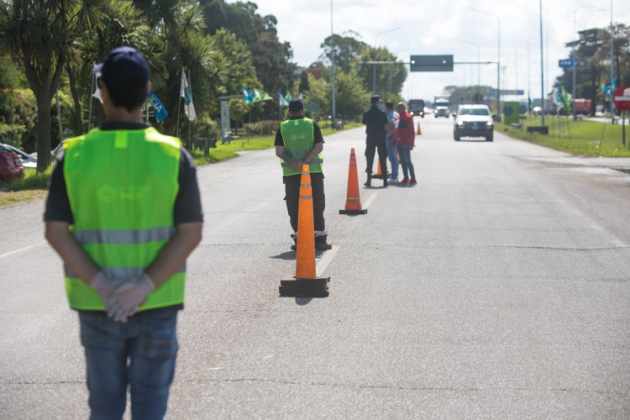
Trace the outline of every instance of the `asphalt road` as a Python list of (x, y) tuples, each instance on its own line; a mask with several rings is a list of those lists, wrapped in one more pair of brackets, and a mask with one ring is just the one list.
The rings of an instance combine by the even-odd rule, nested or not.
[[(261, 418), (340, 419), (474, 418), (519, 419), (630, 419), (630, 196), (630, 176), (595, 160), (582, 160), (496, 134), (494, 143), (451, 140), (451, 121), (427, 119), (413, 155), (419, 180), (418, 187), (361, 190), (370, 214), (352, 218), (337, 215), (344, 202), (349, 148), (357, 146), (362, 170), (362, 129), (345, 132), (327, 139), (325, 158), (328, 230), (335, 247), (319, 260), (320, 273), (332, 276), (330, 298), (305, 301), (277, 297), (279, 280), (291, 278), (294, 269), (279, 166), (271, 151), (253, 152), (226, 163), (199, 169), (206, 220), (203, 244), (190, 259), (186, 308), (180, 316), (178, 369), (170, 400), (169, 419)], [(87, 419), (84, 367), (75, 314), (66, 307), (59, 260), (42, 241), (42, 201), (0, 210), (0, 294), (4, 297), (0, 317), (0, 419)]]

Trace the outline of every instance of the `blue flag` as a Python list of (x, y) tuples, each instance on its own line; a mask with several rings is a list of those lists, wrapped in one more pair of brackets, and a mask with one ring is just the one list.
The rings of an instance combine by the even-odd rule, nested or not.
[(244, 88), (242, 89), (243, 95), (243, 99), (245, 103), (245, 104), (249, 105), (249, 104), (253, 103), (256, 97), (256, 92), (252, 89), (248, 88)]
[(157, 95), (153, 92), (149, 93), (149, 98), (151, 105), (155, 110), (155, 118), (156, 122), (161, 123), (166, 120), (169, 115), (165, 107)]

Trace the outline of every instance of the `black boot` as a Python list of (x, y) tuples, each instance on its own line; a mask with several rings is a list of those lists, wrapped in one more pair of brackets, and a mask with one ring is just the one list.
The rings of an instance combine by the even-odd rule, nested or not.
[(371, 188), (372, 186), (371, 182), (372, 180), (372, 176), (371, 174), (367, 174), (367, 180), (364, 184), (366, 187)]
[(323, 251), (330, 250), (333, 246), (327, 242), (327, 235), (323, 235), (321, 236), (317, 236), (315, 239), (315, 246), (317, 251)]
[(291, 250), (295, 251), (296, 250), (296, 246), (297, 234), (293, 233), (292, 235), (291, 233), (291, 237), (293, 241), (293, 244), (291, 246)]

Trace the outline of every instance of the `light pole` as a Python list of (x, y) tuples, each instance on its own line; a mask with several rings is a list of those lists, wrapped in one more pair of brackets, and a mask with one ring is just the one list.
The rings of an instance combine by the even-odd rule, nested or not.
[[(372, 64), (372, 91), (373, 95), (377, 95), (377, 84), (376, 75), (377, 65), (376, 61), (378, 61), (378, 57), (374, 57), (375, 63)], [(398, 31), (401, 27), (395, 27), (382, 32), (376, 34), (375, 41), (375, 48), (378, 48), (378, 43), (380, 42), (380, 38), (384, 35), (393, 32)], [(383, 94), (385, 93), (383, 90)]]
[(481, 78), (480, 74), (481, 62), (480, 56), (481, 58), (480, 52), (481, 48), (480, 48), (479, 44), (475, 44), (471, 42), (466, 41), (462, 41), (464, 44), (472, 46), (477, 48), (477, 87), (475, 90), (476, 93), (479, 93), (481, 89)]
[(545, 125), (545, 110), (544, 87), (544, 56), (543, 33), (543, 27), (542, 4), (542, 0), (539, 0), (539, 17), (540, 39), (540, 54), (541, 76), (541, 126), (544, 127)]
[(614, 50), (614, 34), (613, 17), (613, 13), (614, 1), (610, 0), (610, 92), (611, 114), (612, 122), (614, 125), (615, 117), (615, 106), (613, 98), (614, 94), (614, 90), (613, 87), (615, 83), (615, 73)]
[(497, 98), (496, 96), (497, 104), (497, 115), (498, 119), (501, 119), (501, 55), (501, 21), (499, 16), (495, 14), (487, 12), (474, 8), (470, 8), (471, 11), (481, 14), (485, 16), (490, 15), (496, 17), (497, 21)]
[[(331, 119), (334, 128), (336, 125), (336, 59), (335, 55), (336, 51), (336, 48), (333, 48), (331, 68), (331, 94), (332, 98), (331, 103), (332, 108), (331, 113)], [(330, 5), (330, 15), (331, 37), (335, 36), (334, 35), (334, 21), (333, 17), (334, 7), (333, 0), (331, 0)]]

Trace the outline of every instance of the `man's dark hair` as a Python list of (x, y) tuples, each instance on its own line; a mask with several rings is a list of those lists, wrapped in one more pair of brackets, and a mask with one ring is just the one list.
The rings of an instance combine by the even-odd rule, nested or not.
[(394, 105), (393, 102), (386, 102), (386, 107), (388, 110), (392, 110), (394, 109)]
[(111, 51), (104, 62), (100, 67), (101, 75), (99, 80), (106, 86), (113, 104), (117, 107), (122, 107), (131, 112), (140, 108), (146, 100), (148, 94), (149, 68), (147, 61), (142, 54), (133, 48), (129, 47), (120, 47)]
[(300, 100), (292, 100), (289, 104), (289, 112), (294, 113), (300, 113), (304, 111), (304, 105), (302, 101)]
[(106, 81), (100, 79), (106, 86), (113, 105), (124, 108), (130, 112), (141, 108), (145, 102), (148, 95), (147, 85), (139, 86), (134, 83), (113, 84), (111, 87)]
[(372, 105), (376, 105), (380, 102), (381, 98), (379, 95), (375, 95), (371, 97), (371, 103)]

